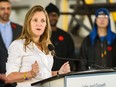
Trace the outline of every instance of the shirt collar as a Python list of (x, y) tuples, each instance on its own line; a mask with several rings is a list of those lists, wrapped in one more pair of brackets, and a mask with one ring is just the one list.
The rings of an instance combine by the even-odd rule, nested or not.
[(9, 26), (11, 22), (9, 20), (6, 24), (0, 23), (0, 27)]

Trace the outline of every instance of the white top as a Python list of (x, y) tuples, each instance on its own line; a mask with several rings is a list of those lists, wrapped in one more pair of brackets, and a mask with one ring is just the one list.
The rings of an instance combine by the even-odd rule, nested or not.
[(31, 65), (36, 61), (38, 62), (40, 71), (35, 78), (33, 78), (29, 80), (24, 81), (19, 83), (16, 84), (18, 84), (17, 87), (31, 87), (31, 83), (42, 80), (43, 79), (45, 79), (52, 76), (51, 71), (51, 70), (53, 63), (53, 56), (51, 54), (47, 55), (39, 49), (37, 47), (34, 43), (30, 43), (26, 49), (26, 52), (24, 46), (24, 41), (26, 40), (15, 40), (10, 46), (8, 52), (9, 55), (8, 58), (6, 65), (6, 75), (10, 74), (12, 72), (23, 72), (30, 71), (31, 69)]

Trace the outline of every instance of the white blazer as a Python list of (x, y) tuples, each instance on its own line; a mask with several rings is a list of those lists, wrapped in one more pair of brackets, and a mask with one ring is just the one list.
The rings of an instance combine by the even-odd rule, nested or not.
[(6, 65), (6, 75), (7, 75), (13, 72), (23, 72), (30, 71), (31, 69), (31, 65), (36, 61), (38, 62), (40, 71), (35, 78), (33, 78), (29, 80), (27, 80), (23, 82), (17, 83), (18, 84), (17, 87), (31, 87), (31, 83), (42, 80), (43, 79), (44, 79), (48, 78), (52, 76), (51, 71), (51, 69), (53, 65), (53, 56), (51, 54), (47, 55), (39, 49), (37, 47), (34, 43), (30, 43), (26, 49), (26, 50), (25, 52), (24, 44), (25, 40), (15, 40), (10, 46), (8, 50), (8, 59)]

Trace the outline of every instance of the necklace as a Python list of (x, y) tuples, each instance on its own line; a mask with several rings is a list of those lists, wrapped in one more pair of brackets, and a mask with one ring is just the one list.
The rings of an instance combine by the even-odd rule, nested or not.
[(107, 53), (106, 45), (107, 44), (101, 43), (101, 58), (104, 58), (105, 57)]

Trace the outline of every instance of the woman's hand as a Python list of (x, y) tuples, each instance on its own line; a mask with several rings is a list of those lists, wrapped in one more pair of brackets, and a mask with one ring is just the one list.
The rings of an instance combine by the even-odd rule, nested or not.
[(58, 72), (60, 74), (65, 74), (69, 72), (70, 72), (70, 68), (69, 61), (63, 64)]
[(30, 71), (33, 78), (37, 76), (37, 74), (39, 71), (39, 64), (37, 62), (36, 60), (34, 64), (32, 64), (32, 70)]
[(0, 80), (5, 81), (3, 82), (7, 81), (7, 79), (5, 75), (6, 74), (0, 74)]
[(39, 71), (39, 63), (38, 65), (37, 61), (34, 61), (36, 62), (31, 65), (32, 69), (32, 70), (25, 72), (14, 72), (10, 73), (7, 77), (7, 81), (6, 79), (5, 83), (11, 83), (18, 82), (22, 82), (22, 81), (36, 77), (36, 76)]
[(0, 74), (0, 81), (4, 81), (7, 85), (8, 82), (9, 84), (10, 82), (9, 78), (8, 80), (5, 74)]

